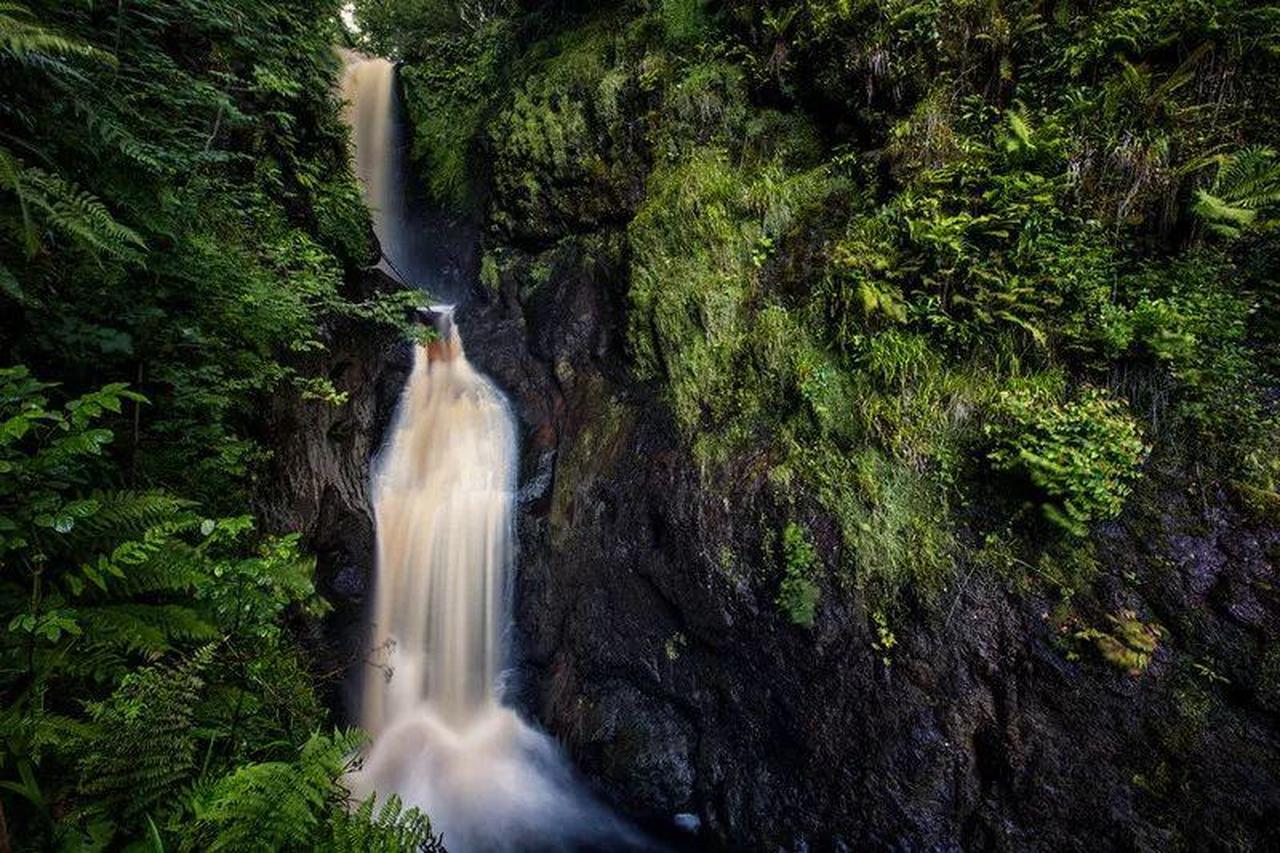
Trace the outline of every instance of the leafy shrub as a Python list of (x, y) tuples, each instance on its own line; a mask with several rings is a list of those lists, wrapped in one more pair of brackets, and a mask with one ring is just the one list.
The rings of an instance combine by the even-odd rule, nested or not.
[(518, 69), (520, 80), (491, 121), (487, 140), (492, 156), (493, 223), (520, 242), (547, 245), (569, 234), (625, 221), (645, 172), (639, 127), (621, 119), (624, 107), (637, 97), (636, 60), (630, 53), (627, 37), (606, 26), (587, 25), (546, 39), (531, 46)]
[(1084, 536), (1091, 522), (1112, 518), (1119, 513), (1147, 453), (1139, 427), (1123, 404), (1097, 389), (1085, 389), (1077, 398), (1062, 404), (1035, 392), (1003, 391), (996, 406), (996, 416), (986, 429), (995, 446), (988, 455), (997, 470), (1022, 474), (1036, 488), (1045, 517), (1075, 536)]
[(137, 423), (131, 471), (138, 480), (163, 482), (176, 471), (231, 513), (242, 504), (248, 467), (263, 453), (249, 435), (261, 395), (287, 388), (336, 401), (328, 378), (304, 375), (304, 355), (323, 348), (328, 325), (340, 316), (398, 325), (405, 301), (378, 295), (358, 302), (348, 279), (369, 261), (369, 219), (349, 170), (348, 143), (333, 82), (338, 69), (331, 47), (336, 4), (322, 0), (290, 5), (257, 0), (235, 4), (182, 0), (121, 6), (112, 24), (89, 7), (47, 2), (19, 4), (23, 50), (3, 55), (14, 125), (0, 152), (0, 300), (4, 301), (5, 362), (40, 363), (47, 376), (73, 379), (81, 388), (128, 376), (157, 403)]

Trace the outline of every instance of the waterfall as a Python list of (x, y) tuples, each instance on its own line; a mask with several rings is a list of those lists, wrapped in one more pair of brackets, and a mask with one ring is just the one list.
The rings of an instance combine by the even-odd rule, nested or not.
[(367, 57), (351, 51), (339, 50), (345, 64), (342, 86), (346, 117), (355, 145), (354, 171), (362, 185), (383, 255), (379, 264), (385, 273), (407, 285), (448, 290), (459, 272), (451, 264), (449, 239), (433, 242), (428, 238), (433, 230), (449, 230), (445, 222), (432, 222), (413, 193), (407, 128), (396, 91), (395, 66), (385, 59)]
[(502, 395), (467, 362), (449, 308), (437, 313), (439, 341), (421, 348), (401, 401), (397, 421), (374, 479), (373, 495), (377, 535), (377, 587), (373, 622), (375, 648), (388, 652), (392, 678), (371, 680), (364, 694), (363, 723), (377, 734), (425, 702), (442, 721), (456, 727), (492, 710), (493, 692), (501, 662), (502, 624), (507, 613), (506, 574), (512, 558), (512, 499), (515, 483), (515, 440), (511, 414)]
[[(640, 848), (646, 843), (579, 787), (556, 744), (504, 704), (498, 688), (511, 616), (509, 586), (514, 560), (513, 517), (517, 453), (513, 415), (503, 394), (467, 361), (451, 307), (432, 309), (438, 339), (416, 348), (414, 365), (371, 482), (377, 537), (377, 570), (371, 628), (379, 668), (366, 679), (360, 720), (375, 738), (361, 768), (349, 776), (346, 784), (357, 797), (398, 794), (406, 804), (423, 808), (451, 851)], [(376, 217), (376, 229), (388, 257), (402, 257), (398, 240), (407, 229), (394, 199), (404, 196), (381, 156), (397, 137), (394, 75), (388, 62), (351, 57), (346, 79), (350, 121), (357, 148), (357, 169)]]

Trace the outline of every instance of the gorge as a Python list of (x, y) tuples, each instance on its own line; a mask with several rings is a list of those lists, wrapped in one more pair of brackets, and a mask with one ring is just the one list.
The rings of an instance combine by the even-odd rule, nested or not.
[(1280, 20), (1272, 3), (1206, 0), (854, 0), (557, 0), (131, 0), (115, 3), (0, 2), (0, 650), (0, 850), (356, 851), (599, 849), (792, 850), (1262, 850), (1280, 846), (1280, 144)]

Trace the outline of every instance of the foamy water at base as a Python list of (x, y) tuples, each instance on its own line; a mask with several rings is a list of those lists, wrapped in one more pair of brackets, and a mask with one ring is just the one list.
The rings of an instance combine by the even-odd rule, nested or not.
[(366, 759), (364, 768), (348, 780), (352, 792), (362, 799), (375, 791), (397, 793), (405, 803), (422, 808), (451, 851), (563, 850), (586, 848), (613, 849), (639, 849), (644, 846), (638, 837), (580, 789), (554, 741), (522, 721), (513, 710), (493, 704), (462, 728), (448, 725), (425, 704), (395, 720), (377, 740)]

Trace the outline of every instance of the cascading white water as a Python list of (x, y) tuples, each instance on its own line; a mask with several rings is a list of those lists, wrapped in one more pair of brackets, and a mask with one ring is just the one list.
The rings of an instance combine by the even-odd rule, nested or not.
[(410, 286), (422, 286), (433, 280), (432, 258), (408, 189), (408, 140), (396, 92), (394, 65), (385, 59), (368, 57), (343, 49), (340, 53), (345, 62), (342, 91), (347, 106), (345, 116), (355, 143), (355, 172), (362, 184), (383, 254), (380, 265), (386, 273)]
[[(433, 310), (439, 340), (420, 346), (387, 443), (377, 463), (372, 485), (377, 534), (377, 571), (372, 629), (374, 648), (383, 658), (384, 668), (366, 680), (361, 717), (375, 740), (361, 768), (347, 779), (356, 796), (395, 794), (426, 812), (451, 851), (643, 847), (644, 842), (577, 786), (555, 743), (502, 704), (497, 685), (504, 660), (504, 636), (510, 620), (508, 585), (514, 550), (513, 512), (516, 466), (514, 419), (503, 395), (466, 360), (451, 308)], [(394, 121), (394, 76), (387, 62), (352, 58), (347, 77), (351, 120), (357, 147), (358, 169), (372, 203), (389, 193), (377, 152), (396, 132), (379, 124)], [(377, 230), (386, 252), (393, 253), (403, 224), (386, 220), (387, 206)]]
[(371, 680), (364, 693), (363, 720), (377, 734), (425, 702), (445, 722), (456, 727), (489, 710), (501, 660), (502, 621), (507, 611), (504, 588), (512, 554), (511, 524), (516, 455), (511, 415), (501, 394), (467, 362), (449, 309), (437, 312), (440, 341), (420, 349), (400, 404), (397, 421), (374, 481), (373, 493), (378, 545), (376, 603), (374, 615), (375, 647), (389, 652), (393, 678)]

